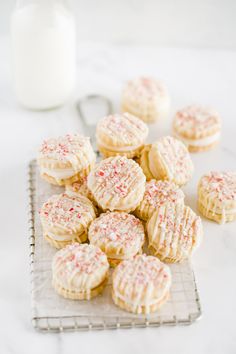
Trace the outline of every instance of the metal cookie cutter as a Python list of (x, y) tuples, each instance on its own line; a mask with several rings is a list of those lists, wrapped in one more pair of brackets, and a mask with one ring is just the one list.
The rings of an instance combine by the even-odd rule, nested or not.
[(99, 151), (97, 149), (95, 135), (96, 127), (96, 123), (89, 123), (88, 118), (84, 111), (85, 106), (87, 106), (87, 109), (90, 105), (101, 104), (101, 102), (104, 106), (104, 116), (107, 115), (111, 114), (113, 110), (113, 106), (111, 100), (105, 96), (98, 94), (90, 94), (88, 95), (83, 97), (77, 101), (76, 106), (79, 116), (80, 120), (82, 124), (83, 128), (85, 134), (90, 137), (91, 141), (91, 143), (97, 155), (99, 155)]

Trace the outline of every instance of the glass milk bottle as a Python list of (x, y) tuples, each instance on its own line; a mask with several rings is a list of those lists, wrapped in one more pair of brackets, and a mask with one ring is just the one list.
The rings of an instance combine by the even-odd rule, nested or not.
[(76, 37), (75, 20), (67, 2), (62, 0), (18, 0), (11, 19), (11, 29), (13, 60), (13, 71), (16, 95), (19, 102), (26, 107), (32, 109), (40, 110), (53, 108), (64, 104), (71, 94), (75, 86), (76, 72)]

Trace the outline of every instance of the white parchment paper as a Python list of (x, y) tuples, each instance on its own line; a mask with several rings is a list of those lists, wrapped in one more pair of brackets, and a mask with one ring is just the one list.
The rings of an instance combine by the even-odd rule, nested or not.
[(173, 280), (170, 297), (166, 304), (158, 311), (148, 316), (131, 314), (115, 306), (111, 297), (111, 286), (110, 279), (103, 293), (97, 297), (89, 301), (85, 300), (79, 301), (68, 300), (61, 297), (55, 292), (51, 284), (52, 277), (51, 270), (51, 264), (52, 258), (57, 250), (52, 247), (44, 240), (38, 211), (42, 204), (50, 195), (63, 192), (63, 188), (50, 185), (40, 178), (38, 168), (34, 162), (31, 172), (31, 193), (33, 193), (34, 226), (35, 244), (33, 260), (34, 260), (32, 278), (32, 296), (33, 318), (45, 318), (52, 319), (56, 317), (61, 318), (62, 324), (66, 317), (75, 316), (82, 319), (89, 319), (90, 323), (99, 319), (106, 320), (122, 321), (124, 319), (131, 322), (135, 320), (145, 320), (162, 323), (165, 322), (187, 321), (191, 318), (197, 318), (199, 314), (199, 306), (194, 275), (189, 262), (178, 264), (170, 265)]

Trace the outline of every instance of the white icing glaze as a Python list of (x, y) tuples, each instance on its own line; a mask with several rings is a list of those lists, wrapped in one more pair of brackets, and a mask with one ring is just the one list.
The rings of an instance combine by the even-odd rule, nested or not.
[(139, 165), (134, 161), (123, 156), (118, 156), (114, 157), (111, 157), (101, 161), (90, 173), (88, 177), (88, 187), (98, 204), (105, 210), (121, 210), (126, 211), (132, 208), (135, 209), (143, 197), (145, 186), (145, 177)]
[(137, 99), (141, 99), (141, 100), (145, 98), (149, 100), (153, 99), (154, 100), (159, 100), (164, 97), (168, 96), (166, 88), (162, 82), (152, 78), (145, 77), (141, 77), (136, 79), (128, 81), (124, 89), (124, 94)]
[(40, 170), (43, 175), (44, 173), (58, 180), (69, 178), (73, 176), (77, 173), (73, 168), (57, 169), (51, 169), (43, 167), (41, 167)]
[[(127, 299), (127, 297), (123, 296), (119, 293), (119, 294), (116, 292), (114, 292), (117, 297), (122, 300), (126, 303), (130, 305), (135, 309), (135, 307), (140, 306), (150, 306), (160, 303), (161, 299), (158, 298), (158, 299), (151, 300), (147, 302), (148, 301), (133, 302), (135, 301)], [(148, 291), (150, 291), (149, 289)]]
[(202, 237), (202, 225), (200, 217), (195, 214), (192, 209), (182, 204), (169, 204), (158, 208), (157, 208), (150, 219), (147, 224), (147, 228), (149, 243), (149, 247), (152, 246), (155, 250), (157, 255), (163, 260), (167, 258), (173, 259), (175, 261), (179, 261), (189, 257), (196, 249), (200, 244)]
[(92, 220), (96, 217), (93, 205), (86, 197), (80, 195), (74, 196), (63, 193), (62, 194), (56, 195), (51, 196), (43, 205), (40, 211), (40, 216), (44, 232), (44, 234), (52, 235), (54, 239), (62, 240), (69, 239), (74, 239), (76, 235), (78, 237), (86, 231), (88, 226)]
[(145, 192), (143, 199), (140, 204), (136, 210), (136, 215), (144, 220), (148, 220), (156, 209), (156, 208), (169, 203), (184, 203), (184, 194), (182, 190), (178, 186), (172, 182), (153, 179), (146, 183)]
[[(91, 164), (95, 162), (95, 155), (93, 151), (92, 147), (90, 143), (90, 138), (82, 136), (78, 134), (74, 134), (72, 135), (68, 134), (61, 137), (56, 138), (52, 138), (44, 141), (39, 151), (38, 160), (40, 167), (48, 167), (51, 162), (53, 166), (57, 162), (65, 164), (69, 163), (69, 167), (71, 167), (75, 171), (74, 174), (87, 167)], [(44, 164), (46, 160), (46, 165)]]
[(121, 114), (115, 114), (107, 116), (100, 120), (97, 125), (96, 133), (96, 137), (100, 144), (104, 144), (104, 140), (111, 142), (109, 145), (111, 149), (116, 148), (122, 147), (138, 146), (142, 145), (147, 137), (148, 133), (148, 128), (146, 124), (138, 118), (128, 113)]
[(171, 275), (169, 267), (161, 262), (155, 257), (143, 255), (140, 255), (131, 260), (124, 261), (118, 265), (113, 274), (112, 288), (115, 295), (129, 304), (132, 304), (133, 309), (137, 308), (137, 306), (149, 306), (160, 301), (168, 293), (171, 283)]
[(129, 81), (124, 88), (122, 96), (122, 110), (134, 114), (138, 117), (145, 121), (150, 122), (154, 121), (160, 118), (164, 117), (168, 114), (170, 105), (170, 100), (168, 92), (165, 86), (159, 81), (152, 78), (141, 77), (136, 79)]
[(106, 144), (97, 136), (96, 138), (97, 142), (98, 145), (108, 150), (111, 150), (115, 152), (127, 152), (135, 150), (141, 147), (142, 145), (143, 144), (128, 146), (124, 146), (120, 147), (116, 146), (113, 146)]
[(133, 256), (138, 253), (141, 249), (144, 241), (144, 229), (141, 221), (134, 216), (130, 214), (122, 212), (108, 212), (104, 214), (101, 214), (99, 218), (95, 219), (90, 225), (88, 237), (91, 243), (99, 247), (107, 254), (109, 258), (126, 259)]
[(75, 234), (66, 233), (64, 234), (60, 233), (60, 235), (58, 235), (54, 233), (51, 231), (47, 230), (46, 234), (52, 239), (54, 240), (61, 241), (71, 241), (75, 239), (77, 235)]
[(103, 282), (107, 274), (109, 267), (106, 255), (97, 247), (91, 245), (74, 243), (74, 244), (67, 246), (56, 253), (53, 259), (52, 268), (53, 278), (62, 286), (66, 289), (73, 290), (77, 292), (83, 291), (94, 288)]
[(174, 133), (176, 137), (184, 142), (187, 146), (202, 147), (210, 145), (214, 143), (220, 139), (221, 132), (218, 132), (210, 136), (204, 138), (198, 139), (190, 139), (182, 136), (175, 131), (175, 133)]
[(199, 185), (203, 187), (205, 191), (213, 197), (219, 199), (219, 201), (235, 201), (236, 199), (236, 172), (219, 172), (215, 171), (217, 172), (211, 172), (203, 176), (200, 180)]
[[(187, 182), (192, 176), (194, 167), (189, 153), (185, 145), (181, 141), (170, 136), (165, 136), (156, 141), (152, 146), (149, 152), (149, 164), (150, 170), (154, 177), (158, 179), (162, 179), (163, 177), (168, 180), (173, 181), (177, 184), (183, 184)], [(160, 162), (163, 166), (165, 176), (163, 176), (163, 171), (161, 171), (159, 166)]]
[(226, 223), (226, 215), (232, 214), (236, 212), (236, 172), (211, 172), (201, 177), (198, 187), (198, 194), (199, 202), (203, 205), (206, 210), (206, 216), (210, 212), (214, 215), (220, 215), (220, 223)]
[(221, 126), (220, 116), (215, 110), (211, 108), (198, 105), (192, 105), (183, 108), (176, 113), (173, 124), (176, 132), (181, 135), (181, 133), (185, 133), (186, 135), (190, 135), (197, 136), (208, 133), (208, 131), (210, 136), (211, 130), (215, 132), (220, 130)]

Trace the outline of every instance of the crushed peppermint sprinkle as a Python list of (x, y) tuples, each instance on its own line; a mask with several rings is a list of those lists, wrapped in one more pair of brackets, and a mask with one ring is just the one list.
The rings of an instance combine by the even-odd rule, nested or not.
[[(149, 242), (151, 239), (154, 244), (158, 244), (159, 250), (165, 249), (169, 247), (173, 249), (177, 248), (182, 250), (190, 250), (194, 247), (195, 239), (199, 237), (199, 235), (202, 231), (202, 227), (201, 218), (194, 213), (191, 208), (182, 204), (177, 205), (173, 204), (169, 204), (164, 207), (160, 207), (153, 215), (150, 222), (152, 222), (152, 218), (156, 219), (156, 223), (157, 227), (156, 229), (157, 233), (155, 234), (149, 229), (151, 232), (149, 235)], [(161, 237), (164, 233), (165, 237)]]
[(183, 143), (177, 139), (170, 136), (161, 137), (157, 142), (153, 144), (151, 149), (150, 154), (157, 148), (158, 152), (161, 156), (164, 162), (164, 165), (168, 166), (168, 170), (171, 177), (175, 177), (179, 179), (190, 179), (192, 175), (193, 171), (193, 164), (189, 153), (187, 149)]
[(184, 200), (184, 194), (182, 190), (175, 184), (173, 182), (158, 180), (152, 180), (146, 183), (145, 193), (144, 195), (143, 202), (147, 203), (151, 206), (154, 207), (158, 207), (168, 202), (174, 203), (180, 200)]
[(69, 245), (57, 252), (54, 257), (53, 262), (53, 267), (57, 273), (62, 274), (69, 276), (75, 269), (78, 274), (91, 274), (97, 270), (101, 267), (105, 267), (105, 269), (109, 267), (106, 255), (97, 247), (87, 244), (83, 244), (75, 243), (70, 245)]
[(215, 172), (210, 172), (210, 173), (203, 176), (202, 177), (200, 181), (200, 186), (203, 187), (206, 193), (210, 193), (211, 197), (216, 197), (221, 201), (236, 201), (236, 172), (219, 172), (213, 171)]
[(56, 138), (51, 138), (44, 141), (39, 151), (39, 158), (45, 158), (45, 157), (49, 158), (63, 161), (67, 161), (71, 159), (74, 155), (81, 154), (81, 150), (90, 149), (90, 138), (77, 134), (69, 134)]
[(95, 219), (90, 226), (89, 231), (89, 239), (92, 244), (99, 246), (103, 243), (105, 244), (110, 243), (116, 246), (128, 247), (132, 247), (137, 245), (138, 251), (144, 240), (144, 228), (141, 221), (134, 216), (130, 214), (123, 212), (106, 212), (108, 213), (101, 214), (99, 218)]
[(169, 283), (171, 278), (169, 267), (161, 262), (158, 258), (152, 256), (148, 256), (144, 254), (135, 256), (132, 260), (126, 260), (119, 264), (114, 273), (113, 278), (113, 286), (115, 287), (125, 283), (129, 285), (124, 289), (128, 292), (125, 295), (134, 289), (141, 286), (147, 286), (151, 283), (156, 287), (165, 287), (166, 283)]
[(97, 189), (104, 194), (108, 193), (114, 196), (118, 196), (122, 198), (126, 197), (130, 193), (136, 188), (139, 188), (140, 184), (145, 183), (145, 177), (141, 169), (138, 164), (134, 161), (123, 156), (118, 156), (114, 157), (111, 157), (101, 161), (90, 174), (88, 178), (88, 185), (91, 190), (90, 183), (91, 177), (95, 177), (95, 189)]
[(161, 97), (166, 95), (167, 91), (163, 83), (155, 79), (147, 77), (141, 77), (136, 79), (128, 81), (125, 87), (124, 91), (124, 95), (128, 95), (137, 99), (141, 97), (151, 100), (156, 98), (157, 97)]
[(81, 220), (85, 217), (90, 221), (92, 221), (94, 212), (91, 204), (88, 199), (82, 196), (73, 196), (66, 193), (51, 196), (43, 205), (40, 211), (40, 215), (42, 222), (50, 226), (57, 226), (65, 228), (72, 232), (78, 224), (83, 224), (85, 220)]
[(219, 129), (221, 124), (219, 115), (216, 111), (211, 108), (196, 105), (192, 105), (184, 108), (178, 111), (175, 116), (174, 121), (174, 127), (178, 129), (181, 132), (187, 131), (186, 132), (195, 134), (204, 133), (209, 130), (215, 129)]
[(115, 139), (116, 143), (127, 145), (127, 146), (135, 144), (142, 144), (146, 138), (148, 134), (148, 128), (146, 124), (138, 118), (128, 113), (121, 114), (117, 114), (111, 115), (105, 117), (98, 123), (97, 128), (97, 136), (102, 134)]

